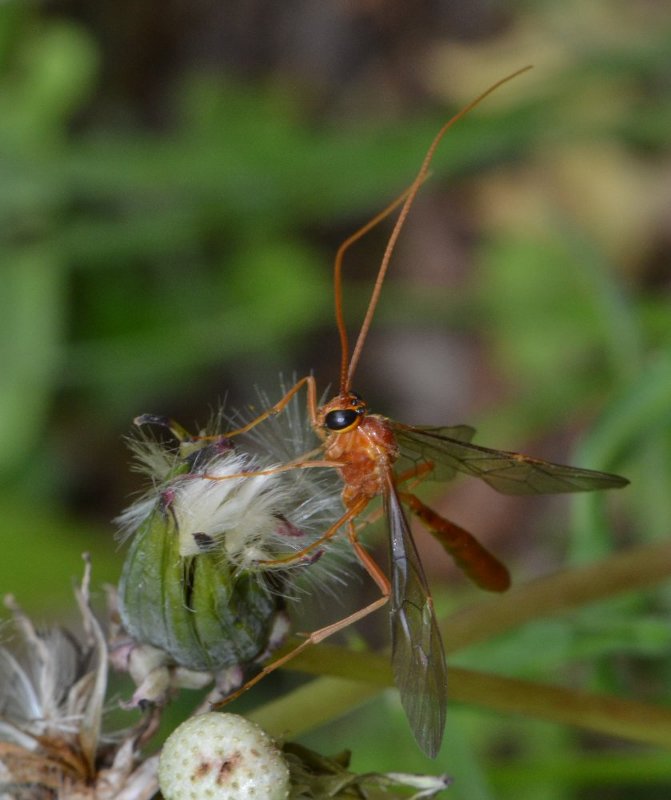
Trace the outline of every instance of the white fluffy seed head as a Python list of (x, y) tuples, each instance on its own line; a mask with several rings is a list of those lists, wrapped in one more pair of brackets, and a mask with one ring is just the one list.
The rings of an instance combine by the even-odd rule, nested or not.
[(236, 714), (211, 712), (190, 718), (176, 729), (165, 742), (160, 758), (158, 772), (159, 784), (165, 800), (262, 800), (286, 800), (289, 793), (289, 768), (276, 742), (256, 724)]
[[(181, 439), (181, 427), (147, 415), (140, 418), (142, 426), (156, 419), (159, 426), (168, 427), (180, 446), (176, 450), (143, 431), (129, 442), (135, 458), (135, 468), (149, 478), (152, 487), (118, 518), (122, 540), (142, 532), (144, 526), (161, 517), (176, 533), (180, 558), (196, 558), (204, 554), (218, 558), (226, 568), (258, 575), (275, 570), (282, 572), (281, 584), (271, 581), (273, 589), (292, 601), (300, 597), (311, 584), (319, 588), (319, 595), (341, 584), (353, 559), (348, 543), (340, 535), (288, 565), (284, 559), (301, 552), (324, 533), (342, 515), (341, 486), (336, 471), (332, 468), (272, 470), (313, 453), (319, 442), (306, 413), (304, 399), (296, 396), (281, 413), (273, 416), (233, 440), (227, 440), (224, 431), (245, 426), (249, 420), (246, 414), (234, 414), (230, 418), (220, 411), (199, 437)], [(260, 395), (259, 408), (271, 406), (269, 399)], [(267, 474), (249, 475), (262, 470)]]

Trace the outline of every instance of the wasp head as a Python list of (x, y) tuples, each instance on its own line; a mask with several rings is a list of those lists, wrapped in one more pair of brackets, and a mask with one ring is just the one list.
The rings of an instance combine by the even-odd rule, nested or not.
[(318, 418), (321, 424), (328, 432), (337, 433), (342, 433), (350, 431), (357, 427), (369, 409), (361, 396), (353, 392), (348, 392), (337, 396), (320, 408)]

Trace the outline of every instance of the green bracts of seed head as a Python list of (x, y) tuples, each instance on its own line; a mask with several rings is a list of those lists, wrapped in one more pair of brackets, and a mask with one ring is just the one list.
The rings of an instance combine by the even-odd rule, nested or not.
[(169, 653), (177, 665), (196, 670), (215, 670), (250, 663), (266, 649), (278, 600), (255, 575), (244, 573), (235, 574), (229, 565), (223, 563), (219, 553), (205, 553), (184, 558), (179, 555), (177, 530), (169, 514), (158, 507), (147, 519), (135, 535), (126, 558), (119, 587), (120, 610), (124, 627), (136, 641), (151, 644)]

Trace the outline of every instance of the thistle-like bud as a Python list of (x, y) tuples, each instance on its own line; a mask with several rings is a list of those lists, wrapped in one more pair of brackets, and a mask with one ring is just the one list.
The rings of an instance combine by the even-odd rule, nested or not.
[(256, 724), (238, 715), (218, 713), (208, 713), (190, 718), (176, 729), (165, 742), (159, 762), (159, 783), (165, 800), (208, 800), (215, 797), (219, 800), (286, 800), (289, 794), (290, 775), (288, 765), (277, 743)]
[(368, 773), (360, 775), (349, 771), (349, 753), (345, 752), (331, 759), (297, 744), (277, 742), (256, 724), (238, 715), (212, 712), (192, 717), (177, 728), (166, 740), (159, 761), (158, 774), (160, 787), (165, 800), (309, 800), (331, 800), (342, 797), (371, 797), (370, 790), (377, 790), (374, 796), (407, 789), (416, 790), (411, 797), (404, 793), (405, 800), (419, 800), (432, 797), (449, 786), (452, 780), (446, 775), (434, 776), (399, 773)]
[[(131, 443), (138, 469), (149, 476), (152, 487), (118, 519), (124, 534), (133, 537), (126, 557), (119, 587), (119, 611), (124, 628), (137, 644), (153, 646), (167, 655), (168, 663), (186, 670), (239, 676), (246, 665), (261, 659), (280, 644), (287, 630), (284, 611), (286, 597), (294, 594), (295, 578), (302, 572), (312, 572), (321, 550), (310, 546), (343, 512), (333, 469), (285, 469), (315, 445), (313, 430), (295, 403), (276, 418), (264, 422), (247, 437), (227, 438), (219, 423), (193, 437), (179, 425), (164, 418), (145, 415), (135, 421), (143, 430)], [(167, 444), (143, 432), (148, 422), (169, 431), (174, 441)], [(152, 677), (153, 689), (160, 684)]]

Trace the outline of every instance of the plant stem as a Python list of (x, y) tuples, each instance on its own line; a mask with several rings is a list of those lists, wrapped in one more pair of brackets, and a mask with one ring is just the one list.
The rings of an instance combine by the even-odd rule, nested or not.
[[(440, 626), (450, 653), (538, 618), (556, 614), (625, 592), (651, 586), (671, 576), (671, 543), (665, 542), (641, 547), (611, 556), (591, 566), (570, 570), (520, 586), (495, 600), (482, 602), (452, 616)], [(524, 714), (646, 743), (671, 748), (671, 711), (605, 695), (594, 695), (452, 667), (449, 671), (450, 695), (454, 701), (480, 705), (497, 711)], [(328, 675), (260, 708), (251, 715), (253, 719), (277, 734), (299, 734), (346, 712), (393, 683), (388, 656), (366, 652), (355, 652), (334, 645), (323, 644), (305, 651), (290, 663), (291, 668), (320, 675)]]
[(617, 553), (588, 566), (568, 570), (515, 587), (505, 594), (462, 610), (448, 618), (441, 626), (448, 653), (457, 651), (477, 642), (489, 639), (510, 629), (536, 619), (558, 614), (624, 593), (650, 587), (671, 577), (671, 542), (663, 541)]
[[(518, 714), (576, 727), (632, 741), (671, 749), (671, 711), (641, 703), (606, 695), (598, 695), (456, 668), (449, 668), (448, 677), (452, 701), (480, 706), (493, 711)], [(367, 653), (353, 671), (364, 673), (375, 682), (365, 682), (336, 677), (322, 677), (276, 700), (269, 702), (247, 716), (275, 736), (296, 736), (342, 715), (379, 693), (382, 686), (393, 686), (392, 678), (384, 657)], [(330, 647), (331, 654), (340, 650), (340, 659), (330, 662), (338, 672), (351, 672), (351, 653), (344, 648)], [(385, 670), (389, 680), (380, 681)], [(347, 665), (347, 669), (338, 670), (337, 665)]]

